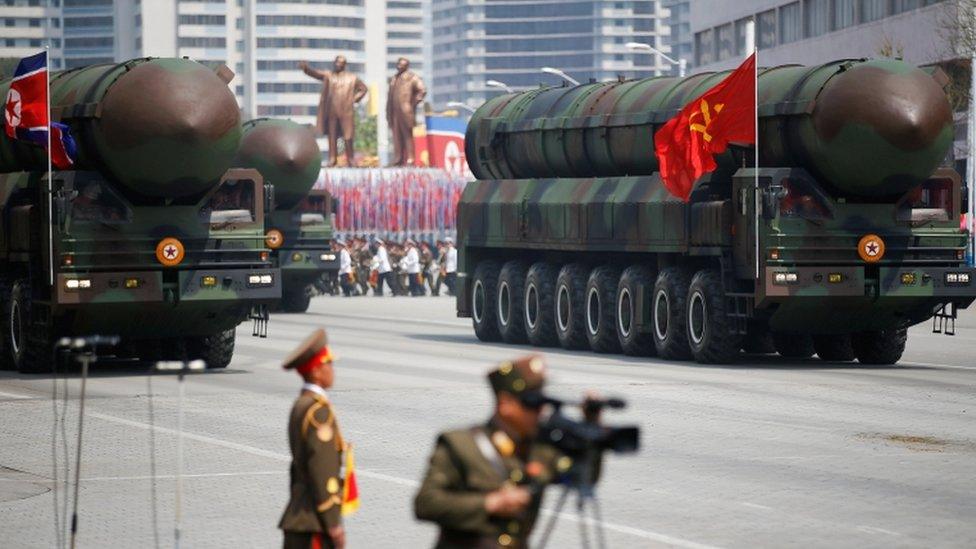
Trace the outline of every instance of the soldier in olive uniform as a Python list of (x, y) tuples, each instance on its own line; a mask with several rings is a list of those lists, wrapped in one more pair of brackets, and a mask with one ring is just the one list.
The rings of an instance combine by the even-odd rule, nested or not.
[(288, 430), (292, 459), (290, 471), (291, 497), (279, 524), (284, 533), (284, 549), (342, 549), (345, 544), (345, 535), (341, 517), (342, 493), (340, 467), (344, 445), (335, 414), (325, 391), (334, 381), (333, 362), (324, 330), (320, 329), (309, 336), (283, 363), (284, 369), (295, 369), (304, 379), (302, 390), (291, 411)]
[(568, 470), (573, 463), (551, 446), (533, 443), (539, 423), (540, 411), (545, 400), (541, 392), (545, 381), (545, 364), (541, 355), (530, 355), (501, 365), (487, 376), (496, 398), (495, 414), (487, 423), (460, 430), (443, 433), (439, 436), (425, 477), (415, 500), (415, 513), (418, 519), (436, 522), (440, 528), (437, 549), (472, 548), (525, 547), (541, 506), (543, 487), (551, 482), (558, 473)]

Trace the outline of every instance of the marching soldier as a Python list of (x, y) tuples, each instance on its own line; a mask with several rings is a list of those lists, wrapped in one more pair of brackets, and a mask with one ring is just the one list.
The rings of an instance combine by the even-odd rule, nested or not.
[(284, 531), (284, 549), (334, 548), (342, 549), (346, 543), (341, 514), (343, 492), (340, 472), (344, 443), (335, 414), (325, 392), (334, 382), (333, 360), (327, 344), (325, 330), (319, 329), (309, 336), (283, 363), (283, 369), (295, 369), (304, 379), (302, 390), (291, 411), (288, 430), (292, 459), (290, 471), (291, 491), (290, 500), (278, 526)]
[(542, 392), (545, 381), (545, 364), (541, 355), (529, 355), (501, 365), (487, 376), (496, 398), (495, 412), (487, 423), (440, 434), (429, 462), (429, 468), (413, 503), (417, 519), (435, 522), (441, 528), (436, 549), (525, 547), (539, 512), (543, 488), (553, 480), (555, 474), (568, 469), (573, 463), (551, 446), (534, 443), (541, 409), (546, 402)]

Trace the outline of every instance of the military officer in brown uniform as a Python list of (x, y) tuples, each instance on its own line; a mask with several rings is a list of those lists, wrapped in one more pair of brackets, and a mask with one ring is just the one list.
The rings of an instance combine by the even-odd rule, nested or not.
[(288, 430), (292, 459), (290, 470), (291, 497), (278, 526), (284, 531), (284, 549), (342, 549), (345, 544), (345, 535), (341, 517), (342, 493), (340, 467), (344, 443), (335, 414), (325, 390), (332, 386), (334, 379), (333, 365), (324, 330), (320, 329), (309, 336), (283, 363), (283, 368), (296, 370), (304, 380), (302, 390), (291, 411)]
[(487, 423), (460, 430), (443, 433), (439, 436), (424, 479), (415, 499), (415, 514), (418, 519), (436, 522), (441, 530), (436, 545), (438, 549), (525, 547), (539, 512), (543, 487), (551, 482), (556, 474), (568, 469), (573, 463), (550, 445), (533, 444), (543, 403), (542, 391), (545, 380), (545, 364), (541, 355), (531, 355), (502, 364), (488, 375), (496, 400), (495, 413)]
[(410, 63), (408, 59), (401, 57), (397, 63), (397, 74), (390, 79), (387, 103), (387, 120), (393, 136), (394, 155), (393, 166), (412, 166), (414, 162), (413, 128), (416, 123), (416, 108), (424, 99), (426, 95), (426, 88), (421, 78), (415, 73), (409, 70)]
[(332, 72), (311, 68), (307, 62), (302, 61), (299, 66), (307, 75), (323, 82), (319, 105), (317, 126), (320, 134), (327, 134), (329, 141), (329, 167), (336, 166), (338, 150), (337, 145), (340, 134), (343, 139), (347, 166), (354, 166), (354, 107), (366, 94), (368, 89), (360, 79), (346, 70), (346, 58), (340, 55), (335, 58)]

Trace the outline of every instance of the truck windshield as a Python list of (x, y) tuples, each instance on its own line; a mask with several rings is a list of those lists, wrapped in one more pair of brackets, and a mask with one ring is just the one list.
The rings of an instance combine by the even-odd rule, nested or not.
[(325, 217), (319, 213), (304, 213), (300, 212), (295, 214), (293, 217), (293, 222), (297, 223), (301, 226), (308, 226), (325, 225)]
[(802, 179), (784, 178), (781, 183), (783, 190), (780, 200), (780, 216), (788, 218), (799, 218), (811, 220), (833, 219), (833, 213), (829, 205), (829, 201), (818, 187), (810, 182)]
[(79, 184), (78, 193), (71, 201), (71, 216), (73, 220), (81, 222), (112, 223), (124, 223), (131, 220), (131, 212), (120, 198), (113, 192), (109, 186), (100, 181), (91, 181)]
[(947, 178), (933, 178), (924, 182), (907, 193), (899, 202), (897, 208), (897, 220), (902, 221), (920, 222), (927, 221), (947, 221), (951, 218), (953, 209), (953, 181)]
[(254, 189), (254, 183), (250, 180), (229, 180), (224, 182), (212, 196), (200, 211), (200, 221), (214, 225), (223, 225), (231, 223), (249, 223), (254, 221), (255, 196)]

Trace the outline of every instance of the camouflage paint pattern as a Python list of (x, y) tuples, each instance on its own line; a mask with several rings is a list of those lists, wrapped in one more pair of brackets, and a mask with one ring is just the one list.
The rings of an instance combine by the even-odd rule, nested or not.
[[(943, 159), (953, 140), (952, 112), (942, 88), (946, 82), (941, 71), (933, 75), (896, 59), (838, 61), (814, 67), (784, 66), (759, 71), (760, 166), (802, 166), (840, 194), (863, 196), (885, 196), (903, 193), (929, 175)], [(653, 133), (684, 106), (724, 79), (728, 72), (698, 74), (684, 78), (655, 78), (567, 87), (543, 88), (516, 94), (506, 94), (489, 100), (473, 115), (467, 130), (466, 151), (473, 174), (479, 179), (504, 179), (649, 175), (657, 171)], [(719, 161), (727, 165), (734, 161), (728, 153)], [(867, 164), (863, 158), (878, 159)]]
[[(78, 146), (77, 170), (98, 170), (130, 194), (145, 197), (172, 198), (198, 194), (208, 189), (223, 175), (237, 151), (241, 136), (239, 107), (226, 82), (228, 70), (215, 71), (191, 60), (146, 58), (115, 64), (94, 65), (51, 74), (52, 120), (68, 124)], [(10, 140), (0, 131), (0, 172), (46, 170), (46, 156), (42, 149)], [(5, 97), (10, 84), (8, 80), (0, 83), (0, 93)]]

